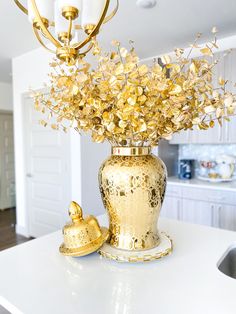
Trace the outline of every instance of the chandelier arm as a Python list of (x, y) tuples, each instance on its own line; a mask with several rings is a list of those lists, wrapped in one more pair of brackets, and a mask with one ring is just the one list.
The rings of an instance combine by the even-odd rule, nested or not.
[(73, 36), (71, 36), (72, 28), (72, 19), (70, 16), (69, 20), (68, 35), (68, 42), (70, 43), (71, 40), (69, 39)]
[(89, 47), (84, 51), (79, 53), (79, 55), (83, 56), (84, 55), (85, 55), (93, 48), (94, 44), (92, 41), (89, 45)]
[(47, 28), (44, 24), (41, 17), (37, 7), (36, 4), (35, 0), (31, 0), (32, 7), (38, 23), (42, 31), (49, 41), (50, 40), (57, 48), (61, 48), (62, 47), (59, 41), (57, 41), (53, 35), (49, 32)]
[(37, 39), (44, 48), (50, 52), (56, 54), (56, 52), (46, 46), (43, 41), (39, 34), (39, 32), (37, 28), (35, 27), (33, 27), (33, 30), (35, 35)]
[(27, 15), (28, 15), (28, 10), (19, 2), (21, 1), (15, 0), (14, 1), (17, 6), (18, 6), (21, 11)]
[(103, 24), (104, 24), (111, 20), (116, 14), (119, 8), (119, 0), (116, 0), (116, 6), (114, 10), (104, 19)]
[[(101, 26), (102, 25), (105, 18), (110, 4), (110, 0), (106, 0), (103, 11), (99, 20), (97, 24), (90, 34), (81, 42), (73, 45), (72, 47), (75, 49), (79, 49), (85, 46), (92, 38), (93, 37), (97, 34)], [(30, 1), (34, 1), (36, 0), (32, 0)]]

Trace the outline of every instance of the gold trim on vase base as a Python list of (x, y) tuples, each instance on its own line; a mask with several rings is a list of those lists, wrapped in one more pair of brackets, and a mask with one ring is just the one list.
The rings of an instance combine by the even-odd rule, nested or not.
[[(33, 27), (37, 28), (35, 29), (41, 30), (41, 28), (40, 24), (36, 18), (33, 20)], [(46, 28), (50, 27), (49, 26), (49, 20), (45, 18), (41, 17), (43, 18), (41, 18), (43, 23)]]
[(77, 18), (79, 14), (79, 10), (75, 7), (69, 6), (64, 6), (62, 9), (62, 16), (68, 20), (71, 19), (73, 20)]
[(112, 155), (117, 156), (142, 156), (149, 155), (151, 152), (151, 148), (150, 146), (144, 147), (122, 147), (116, 146), (118, 147), (112, 147)]
[(102, 257), (117, 261), (118, 262), (126, 262), (131, 263), (146, 262), (155, 261), (171, 254), (173, 250), (173, 242), (171, 238), (165, 233), (164, 232), (160, 232), (160, 239), (161, 237), (160, 245), (152, 249), (141, 251), (133, 251), (121, 250), (116, 248), (112, 246), (108, 243), (104, 243), (104, 244), (98, 251), (98, 252)]

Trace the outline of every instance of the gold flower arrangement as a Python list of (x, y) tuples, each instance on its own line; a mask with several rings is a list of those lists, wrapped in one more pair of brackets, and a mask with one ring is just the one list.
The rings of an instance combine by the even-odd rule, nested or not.
[[(174, 57), (164, 56), (157, 60), (153, 60), (153, 64), (149, 66), (141, 63), (132, 45), (129, 51), (121, 46), (116, 40), (112, 44), (114, 48), (112, 52), (104, 54), (96, 43), (93, 53), (97, 61), (97, 67), (94, 69), (82, 58), (73, 64), (67, 65), (56, 59), (50, 64), (52, 71), (50, 78), (49, 94), (34, 92), (35, 108), (43, 112), (49, 111), (49, 117), (55, 116), (56, 122), (51, 124), (52, 129), (62, 128), (66, 131), (68, 127), (72, 127), (79, 131), (91, 132), (92, 139), (98, 143), (108, 140), (112, 145), (123, 146), (129, 146), (158, 145), (158, 141), (162, 138), (169, 139), (173, 133), (183, 130), (192, 129), (196, 124), (199, 129), (207, 129), (214, 126), (216, 120), (220, 123), (229, 116), (234, 114), (236, 105), (235, 96), (231, 92), (227, 92), (227, 81), (219, 77), (218, 87), (213, 87), (212, 80), (214, 68), (218, 61), (213, 61), (213, 51), (217, 49), (216, 28), (212, 29), (214, 40), (203, 46), (197, 44), (201, 35), (198, 34), (188, 53), (182, 49), (175, 49)], [(191, 58), (192, 51), (197, 49), (201, 52), (202, 58)], [(40, 122), (45, 126), (49, 123), (43, 120)]]

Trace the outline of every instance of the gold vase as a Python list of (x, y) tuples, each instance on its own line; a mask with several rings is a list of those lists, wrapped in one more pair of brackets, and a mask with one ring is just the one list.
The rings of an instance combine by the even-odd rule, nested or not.
[(157, 157), (151, 154), (151, 147), (112, 147), (112, 154), (102, 165), (99, 171), (99, 184), (103, 202), (109, 216), (110, 244), (118, 249), (131, 250), (147, 250), (158, 246), (160, 239), (158, 232), (157, 224), (161, 207), (163, 202), (166, 185), (166, 178), (167, 174), (165, 164)]

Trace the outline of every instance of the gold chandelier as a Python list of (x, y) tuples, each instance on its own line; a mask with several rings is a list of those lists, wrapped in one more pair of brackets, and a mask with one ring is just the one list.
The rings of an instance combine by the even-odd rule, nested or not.
[[(79, 57), (83, 57), (91, 50), (94, 45), (96, 36), (99, 33), (101, 26), (113, 18), (117, 11), (119, 4), (119, 0), (115, 0), (116, 4), (112, 12), (108, 13), (111, 0), (28, 0), (27, 8), (18, 0), (14, 0), (17, 5), (28, 17), (32, 24), (34, 33), (41, 45), (52, 53), (56, 54), (57, 58), (69, 64), (73, 64)], [(55, 48), (54, 50), (48, 47), (44, 40), (44, 39), (48, 40)], [(79, 33), (81, 38), (80, 40), (78, 39)]]

